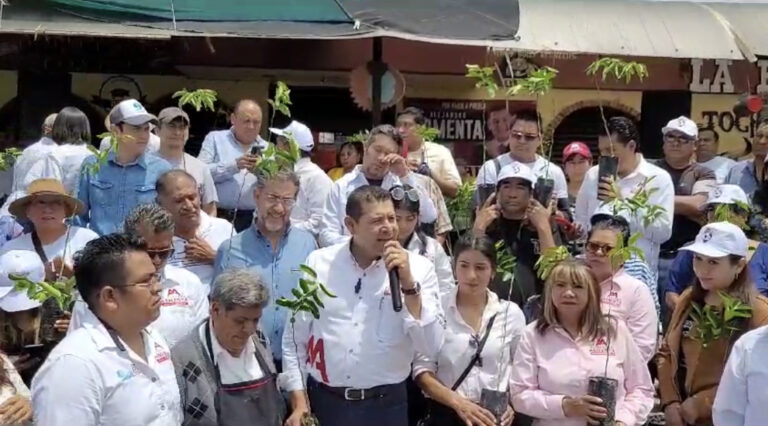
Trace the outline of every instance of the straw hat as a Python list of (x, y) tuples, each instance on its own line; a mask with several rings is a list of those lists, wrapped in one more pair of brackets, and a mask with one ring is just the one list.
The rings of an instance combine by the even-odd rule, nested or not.
[(27, 189), (27, 195), (12, 202), (9, 207), (9, 212), (17, 218), (26, 219), (26, 211), (29, 204), (36, 196), (53, 196), (62, 200), (65, 204), (67, 208), (67, 216), (71, 216), (75, 214), (81, 214), (85, 209), (84, 204), (76, 198), (69, 196), (60, 181), (53, 179), (39, 179), (30, 183)]

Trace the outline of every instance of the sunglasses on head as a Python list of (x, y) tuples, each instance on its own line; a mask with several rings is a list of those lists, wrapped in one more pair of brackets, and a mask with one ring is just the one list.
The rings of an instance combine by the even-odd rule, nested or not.
[(413, 188), (407, 190), (401, 186), (395, 186), (390, 189), (390, 194), (393, 200), (400, 202), (404, 200), (407, 197), (410, 202), (419, 202), (419, 194), (417, 190)]

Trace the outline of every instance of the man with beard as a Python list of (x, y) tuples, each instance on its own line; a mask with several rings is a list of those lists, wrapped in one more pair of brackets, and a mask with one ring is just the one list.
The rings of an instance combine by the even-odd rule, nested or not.
[(216, 257), (216, 251), (222, 243), (233, 236), (234, 232), (233, 226), (225, 220), (210, 216), (201, 209), (200, 195), (194, 177), (183, 170), (171, 170), (160, 176), (156, 184), (158, 194), (157, 203), (171, 213), (174, 223), (173, 252), (168, 264), (186, 269), (196, 275), (205, 287), (206, 294), (208, 294), (214, 273), (213, 265)]
[(217, 252), (214, 268), (215, 277), (230, 268), (245, 268), (255, 271), (265, 282), (270, 296), (269, 305), (264, 309), (261, 319), (261, 329), (271, 344), (271, 349), (276, 365), (280, 365), (282, 356), (281, 343), (287, 310), (275, 304), (275, 300), (284, 297), (292, 297), (291, 292), (300, 278), (299, 267), (311, 252), (317, 248), (315, 239), (310, 232), (291, 225), (291, 213), (296, 201), (299, 188), (299, 177), (290, 169), (281, 169), (276, 173), (270, 176), (259, 174), (252, 190), (252, 195), (257, 211), (257, 217), (248, 228), (221, 244)]
[[(293, 334), (287, 332), (282, 339), (286, 390), (291, 391), (292, 414), (286, 422), (286, 426), (300, 426), (302, 415), (308, 411), (304, 391), (303, 367), (309, 369), (306, 388), (312, 411), (323, 425), (399, 426), (408, 424), (408, 408), (405, 383), (411, 372), (411, 365), (416, 351), (432, 357), (443, 343), (444, 322), (434, 267), (425, 257), (407, 251), (397, 242), (398, 228), (393, 201), (388, 191), (376, 186), (365, 185), (352, 191), (345, 206), (345, 223), (351, 234), (350, 240), (313, 252), (305, 262), (316, 272), (318, 281), (326, 285), (337, 297), (327, 299), (318, 319), (301, 313), (296, 317)], [(398, 274), (402, 296), (402, 311), (396, 312), (393, 308), (389, 274), (393, 270)]]

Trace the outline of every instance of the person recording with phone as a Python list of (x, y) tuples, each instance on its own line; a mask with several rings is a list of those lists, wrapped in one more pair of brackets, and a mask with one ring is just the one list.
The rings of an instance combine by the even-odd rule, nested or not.
[[(299, 312), (293, 325), (286, 323), (287, 328), (294, 327), (294, 332), (283, 334), (283, 387), (291, 393), (292, 413), (286, 422), (287, 426), (300, 426), (303, 413), (309, 411), (304, 394), (305, 386), (302, 371), (308, 371), (306, 386), (312, 413), (325, 425), (354, 425), (362, 421), (371, 426), (399, 426), (408, 424), (408, 409), (406, 383), (416, 351), (430, 357), (435, 355), (443, 344), (444, 320), (434, 268), (427, 259), (403, 248), (397, 240), (399, 231), (393, 201), (389, 192), (377, 186), (364, 185), (352, 191), (346, 203), (345, 223), (352, 239), (312, 252), (304, 263), (316, 271), (316, 280), (326, 285), (336, 297), (323, 299), (324, 306), (319, 319)], [(399, 284), (399, 295), (393, 292), (392, 280), (395, 276)], [(398, 298), (402, 303), (402, 310), (396, 311), (392, 303)]]
[(536, 179), (532, 171), (523, 164), (514, 162), (502, 168), (497, 179), (496, 192), (489, 197), (478, 211), (473, 229), (475, 235), (487, 235), (496, 242), (503, 241), (507, 251), (517, 259), (517, 267), (513, 283), (505, 282), (498, 275), (490, 288), (501, 298), (512, 301), (523, 308), (530, 297), (541, 294), (543, 283), (537, 277), (534, 266), (539, 257), (545, 250), (561, 245), (564, 239), (552, 216), (552, 210), (541, 205), (532, 195)]

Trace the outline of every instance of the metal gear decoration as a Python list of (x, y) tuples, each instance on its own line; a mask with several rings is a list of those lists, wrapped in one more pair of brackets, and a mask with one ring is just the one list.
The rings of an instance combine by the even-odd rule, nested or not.
[[(349, 85), (352, 99), (358, 107), (366, 111), (372, 111), (372, 79), (366, 63), (352, 70), (349, 76)], [(387, 69), (382, 78), (382, 85), (381, 108), (385, 109), (395, 105), (403, 98), (405, 91), (405, 82), (404, 78), (400, 72), (387, 64)]]

